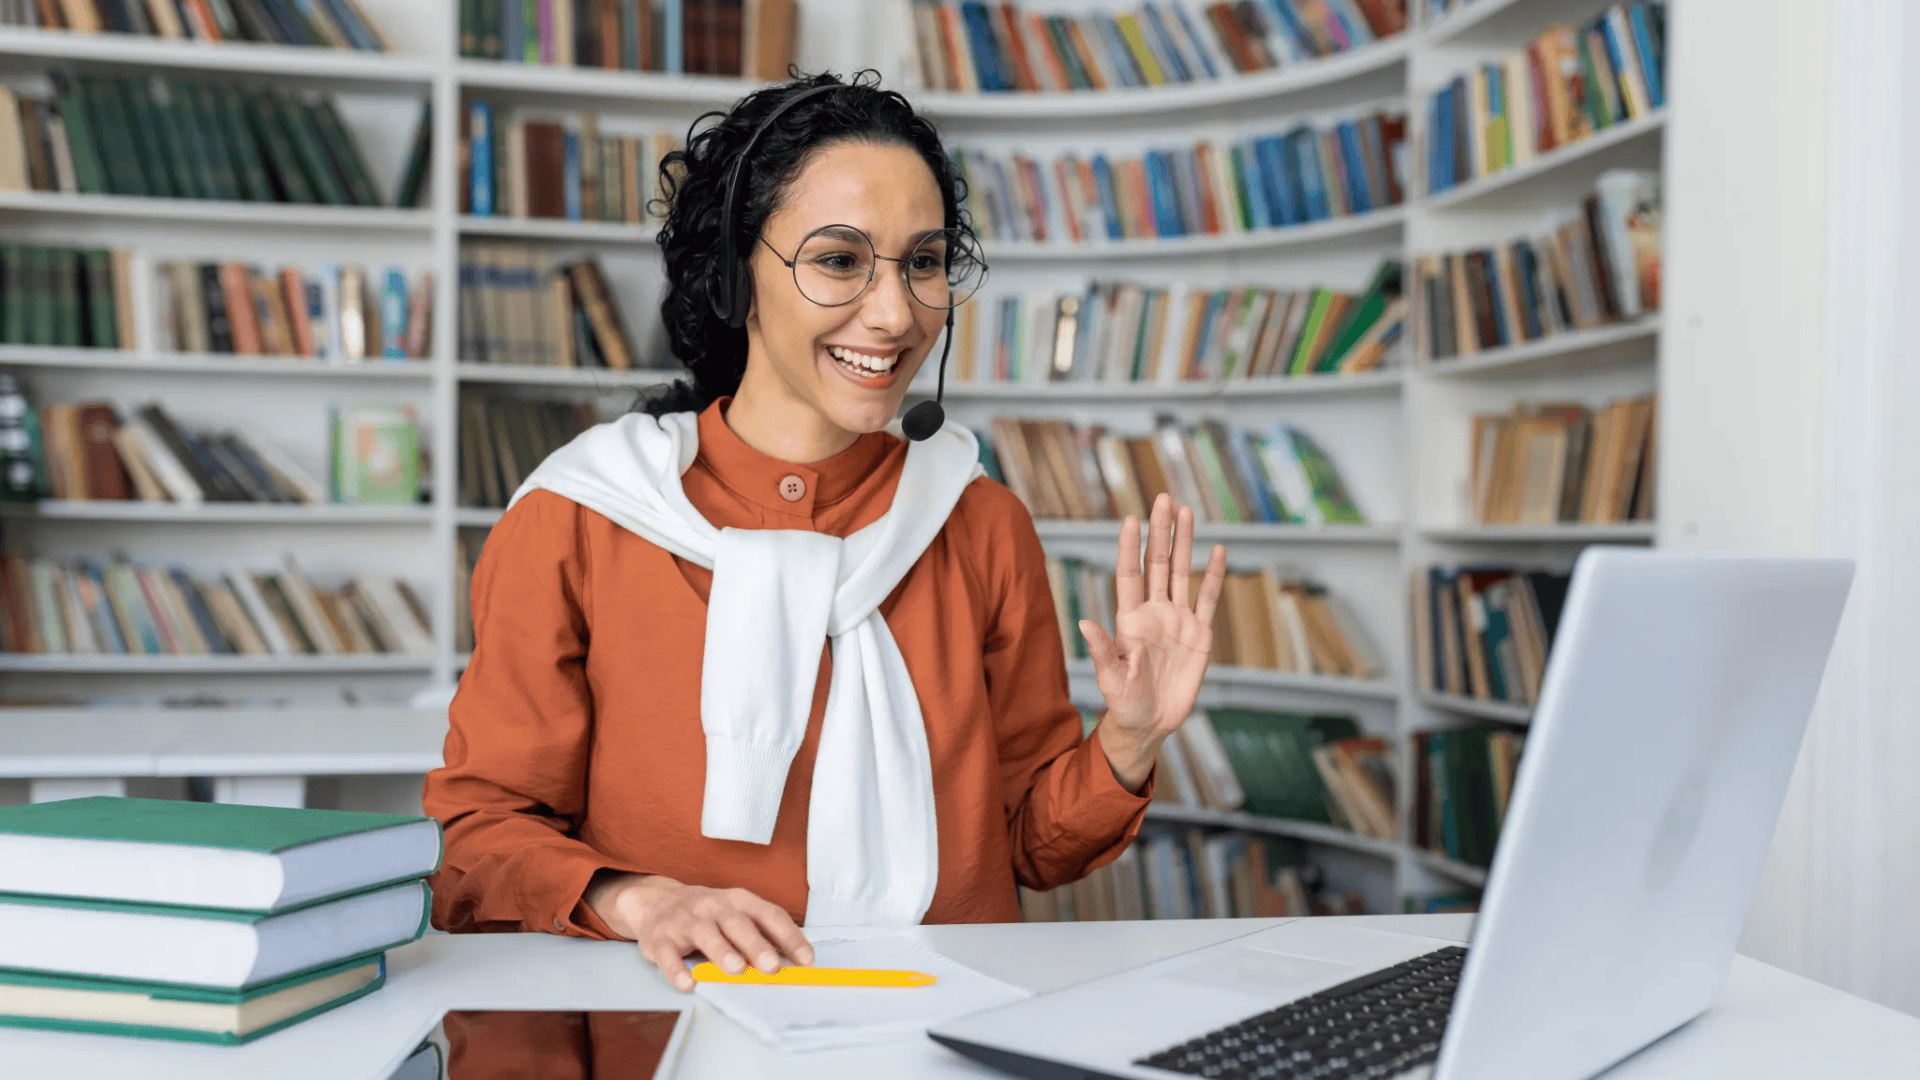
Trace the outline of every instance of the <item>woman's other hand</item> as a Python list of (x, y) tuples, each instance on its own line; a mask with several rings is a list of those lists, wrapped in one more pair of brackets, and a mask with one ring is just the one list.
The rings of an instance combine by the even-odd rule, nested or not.
[(583, 898), (616, 935), (636, 941), (640, 952), (683, 992), (695, 985), (684, 958), (697, 950), (730, 975), (744, 972), (748, 964), (768, 974), (779, 970), (785, 959), (804, 965), (813, 963), (813, 952), (803, 933), (784, 909), (743, 888), (718, 889), (689, 885), (657, 875), (611, 875), (592, 884)]
[(1212, 646), (1212, 623), (1225, 575), (1225, 547), (1213, 547), (1197, 597), (1190, 600), (1193, 512), (1183, 505), (1176, 513), (1171, 497), (1162, 492), (1152, 505), (1147, 540), (1146, 576), (1142, 578), (1140, 521), (1131, 515), (1123, 522), (1117, 551), (1115, 633), (1111, 636), (1093, 620), (1079, 621), (1107, 709), (1095, 732), (1117, 777), (1130, 791), (1139, 791), (1150, 774), (1161, 744), (1190, 715), (1203, 679)]

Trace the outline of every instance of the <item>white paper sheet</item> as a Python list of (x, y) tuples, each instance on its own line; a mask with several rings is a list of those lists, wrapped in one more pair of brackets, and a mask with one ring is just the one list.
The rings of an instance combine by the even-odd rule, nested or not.
[(946, 957), (905, 934), (890, 933), (858, 938), (825, 938), (813, 942), (816, 966), (914, 970), (938, 976), (933, 986), (902, 988), (860, 988), (698, 983), (697, 992), (724, 1014), (778, 1050), (791, 1053), (834, 1050), (923, 1037), (926, 1028), (953, 1018), (1032, 996), (1030, 991), (994, 979)]

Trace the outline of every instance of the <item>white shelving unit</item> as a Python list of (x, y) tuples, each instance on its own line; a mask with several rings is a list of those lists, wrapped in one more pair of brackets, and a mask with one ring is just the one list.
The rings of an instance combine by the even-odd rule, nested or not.
[[(294, 450), (319, 467), (326, 405), (351, 399), (408, 401), (421, 410), (432, 460), (432, 502), (418, 509), (215, 507), (192, 513), (152, 507), (49, 504), (0, 524), (56, 551), (127, 550), (142, 558), (274, 561), (286, 549), (323, 574), (382, 567), (426, 588), (437, 648), (431, 657), (323, 657), (292, 659), (0, 657), (6, 684), (59, 691), (163, 678), (167, 687), (329, 686), (345, 680), (388, 697), (452, 685), (467, 658), (453, 651), (455, 537), (496, 523), (501, 512), (457, 505), (457, 405), (462, 387), (483, 385), (552, 396), (598, 395), (612, 409), (663, 374), (467, 364), (456, 355), (459, 247), (464, 240), (527, 241), (657, 265), (653, 226), (461, 216), (457, 189), (459, 117), (467, 100), (638, 116), (681, 132), (700, 111), (724, 107), (756, 85), (736, 80), (547, 68), (457, 58), (451, 0), (362, 0), (406, 51), (395, 56), (18, 31), (0, 32), (0, 78), (47, 69), (154, 70), (243, 83), (282, 82), (337, 91), (383, 192), (393, 192), (421, 101), (432, 101), (434, 121), (430, 210), (332, 208), (15, 193), (0, 194), (0, 234), (30, 242), (109, 243), (136, 249), (138, 272), (163, 257), (432, 267), (436, 310), (430, 361), (349, 365), (152, 353), (152, 298), (137, 290), (144, 345), (132, 352), (0, 347), (0, 369), (20, 370), (39, 400), (161, 398), (192, 422), (266, 423), (307, 436)], [(1417, 730), (1488, 720), (1524, 725), (1529, 710), (1424, 693), (1410, 676), (1406, 575), (1424, 562), (1530, 558), (1564, 565), (1587, 542), (1651, 542), (1651, 525), (1488, 528), (1462, 523), (1466, 417), (1532, 397), (1600, 399), (1652, 384), (1661, 320), (1651, 318), (1492, 352), (1441, 367), (1411, 363), (1367, 375), (1172, 386), (948, 383), (949, 415), (972, 424), (996, 414), (1053, 415), (1140, 429), (1159, 411), (1245, 423), (1297, 422), (1324, 443), (1375, 525), (1335, 528), (1203, 524), (1198, 540), (1225, 543), (1236, 568), (1279, 564), (1311, 573), (1351, 600), (1390, 663), (1385, 680), (1347, 680), (1223, 667), (1211, 672), (1206, 701), (1278, 708), (1342, 709), (1404, 748)], [(988, 243), (994, 289), (1040, 289), (1067, 277), (1357, 288), (1377, 261), (1509, 239), (1604, 167), (1659, 162), (1668, 115), (1653, 116), (1431, 199), (1422, 196), (1425, 94), (1466, 66), (1513, 50), (1547, 24), (1590, 16), (1603, 0), (1476, 0), (1438, 23), (1347, 55), (1200, 86), (1091, 94), (986, 95), (910, 92), (954, 143), (1028, 147), (1190, 141), (1195, 131), (1277, 130), (1292, 118), (1395, 105), (1409, 114), (1406, 204), (1355, 217), (1233, 236), (1073, 245)], [(255, 724), (288, 732), (265, 769), (279, 775), (423, 769), (438, 761), (439, 709), (158, 714), (149, 727)], [(1402, 899), (1481, 885), (1485, 874), (1397, 841), (1371, 840), (1322, 825), (1156, 806), (1155, 820), (1229, 827), (1305, 841), (1340, 884), (1360, 888), (1384, 911)], [(888, 34), (874, 30), (898, 5), (802, 0), (801, 67), (902, 71)], [(1110, 561), (1118, 526), (1108, 522), (1045, 522), (1039, 532), (1051, 551)], [(613, 281), (631, 325), (653, 320), (659, 269), (648, 279)], [(0, 775), (9, 775), (9, 732), (58, 726), (40, 711), (0, 716)], [(407, 734), (378, 752), (347, 752), (376, 712)], [(1090, 667), (1076, 662), (1069, 671), (1080, 700), (1094, 700)], [(1400, 805), (1411, 791), (1411, 760), (1398, 755)], [(140, 713), (92, 716), (140, 731)], [(207, 769), (239, 767), (215, 755), (197, 760)]]

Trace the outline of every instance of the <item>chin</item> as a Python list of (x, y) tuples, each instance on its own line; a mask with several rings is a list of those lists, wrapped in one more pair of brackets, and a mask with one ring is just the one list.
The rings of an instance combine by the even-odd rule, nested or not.
[(899, 412), (901, 400), (890, 395), (887, 400), (855, 402), (841, 400), (823, 403), (826, 407), (822, 410), (834, 425), (846, 431), (864, 434), (883, 430), (893, 421)]

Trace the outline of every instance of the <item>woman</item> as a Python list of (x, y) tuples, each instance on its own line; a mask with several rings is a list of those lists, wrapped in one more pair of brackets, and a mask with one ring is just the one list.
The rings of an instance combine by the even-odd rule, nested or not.
[[(1121, 526), (1116, 633), (1082, 622), (1107, 710), (1088, 738), (1070, 699), (1042, 550), (1027, 510), (1003, 487), (979, 476), (973, 436), (953, 424), (912, 445), (884, 431), (949, 316), (982, 275), (955, 177), (934, 129), (898, 94), (822, 75), (755, 92), (668, 158), (663, 317), (674, 348), (693, 376), (640, 413), (594, 428), (541, 464), (492, 533), (472, 581), (476, 648), (451, 707), (445, 767), (427, 777), (425, 807), (446, 825), (446, 860), (433, 882), (435, 925), (450, 931), (529, 930), (631, 940), (683, 990), (693, 986), (684, 958), (697, 950), (731, 972), (813, 961), (800, 925), (1018, 920), (1017, 883), (1044, 890), (1075, 880), (1122, 852), (1141, 823), (1159, 745), (1191, 711), (1206, 665), (1225, 552), (1214, 548), (1195, 604), (1188, 599), (1192, 512), (1161, 496), (1150, 515), (1143, 577), (1139, 521)], [(736, 291), (726, 279), (729, 252), (745, 266)]]

